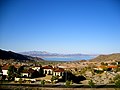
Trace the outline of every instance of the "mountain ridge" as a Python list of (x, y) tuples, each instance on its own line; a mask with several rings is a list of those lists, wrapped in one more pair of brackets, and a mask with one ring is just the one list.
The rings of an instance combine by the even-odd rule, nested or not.
[(97, 56), (94, 54), (78, 54), (80, 53), (74, 54), (66, 54), (52, 53), (44, 51), (28, 51), (26, 52), (19, 52), (20, 54), (32, 56), (41, 57), (39, 56), (43, 57), (41, 56), (47, 56), (45, 57), (50, 56), (62, 56), (60, 57), (69, 56)]
[(28, 56), (26, 55), (24, 55), (10, 51), (7, 51), (0, 49), (0, 59), (4, 60), (8, 60), (13, 59), (16, 61), (24, 62), (25, 61), (35, 61), (39, 60), (40, 61), (45, 61), (41, 58)]

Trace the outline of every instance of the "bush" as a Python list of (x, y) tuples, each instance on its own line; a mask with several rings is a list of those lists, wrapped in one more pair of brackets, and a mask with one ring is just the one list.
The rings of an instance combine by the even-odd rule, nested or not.
[(41, 83), (42, 86), (46, 85), (45, 84), (45, 80), (42, 80)]
[(120, 75), (119, 74), (114, 77), (115, 86), (118, 88), (120, 88)]
[(120, 79), (119, 79), (115, 81), (115, 86), (118, 88), (120, 88)]
[(22, 78), (19, 79), (19, 84), (22, 84)]
[(119, 74), (114, 77), (114, 81), (119, 80), (120, 79), (120, 75)]
[(94, 80), (90, 80), (88, 83), (91, 88), (93, 88), (95, 85), (96, 84), (92, 81)]
[(57, 81), (59, 77), (57, 76), (52, 76), (51, 81), (52, 83), (56, 81), (56, 79)]
[(66, 87), (69, 87), (71, 83), (71, 82), (67, 80), (65, 84)]

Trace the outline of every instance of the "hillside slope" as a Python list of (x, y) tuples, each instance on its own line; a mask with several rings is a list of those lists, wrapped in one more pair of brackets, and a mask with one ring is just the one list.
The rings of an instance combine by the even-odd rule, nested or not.
[(41, 61), (45, 61), (44, 60), (40, 58), (34, 57), (29, 56), (16, 53), (15, 52), (2, 50), (0, 48), (0, 59), (4, 60), (8, 60), (13, 59), (16, 61), (24, 62), (25, 61), (39, 61), (37, 60)]
[(116, 53), (116, 54), (103, 55), (99, 55), (99, 56), (95, 58), (90, 60), (91, 61), (99, 62), (110, 61), (115, 60), (116, 61), (120, 61), (120, 53)]

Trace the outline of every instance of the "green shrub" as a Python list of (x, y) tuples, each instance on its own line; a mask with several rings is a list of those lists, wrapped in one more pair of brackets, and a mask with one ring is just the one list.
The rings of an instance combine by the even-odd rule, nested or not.
[(120, 75), (118, 74), (114, 77), (114, 81), (115, 81), (120, 79)]
[(66, 87), (69, 87), (71, 83), (72, 82), (67, 80), (65, 84)]
[(54, 82), (54, 81), (58, 80), (59, 77), (57, 76), (52, 76), (51, 81), (53, 84)]
[(19, 84), (22, 84), (22, 78), (19, 79)]
[(42, 80), (41, 83), (42, 86), (46, 85), (45, 84), (45, 80)]
[(115, 81), (115, 86), (118, 88), (120, 88), (120, 79), (119, 79)]
[(92, 81), (94, 80), (90, 80), (88, 83), (91, 88), (93, 88), (95, 85), (96, 84)]

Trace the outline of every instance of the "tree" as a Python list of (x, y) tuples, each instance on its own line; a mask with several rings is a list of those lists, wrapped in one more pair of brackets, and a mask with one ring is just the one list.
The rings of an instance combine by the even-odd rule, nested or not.
[(2, 69), (0, 65), (0, 77), (2, 74)]
[(88, 83), (91, 88), (93, 88), (95, 85), (96, 84), (92, 81), (94, 80), (90, 80)]
[(24, 69), (24, 66), (22, 66), (18, 68), (17, 73), (17, 77), (21, 77), (21, 74)]
[(39, 77), (39, 72), (36, 70), (31, 74), (31, 78), (35, 78)]
[(8, 73), (7, 71), (8, 75), (8, 80), (14, 80), (14, 79), (16, 75), (17, 70), (13, 65), (8, 68)]
[(43, 76), (43, 68), (40, 68), (39, 72), (40, 76)]

